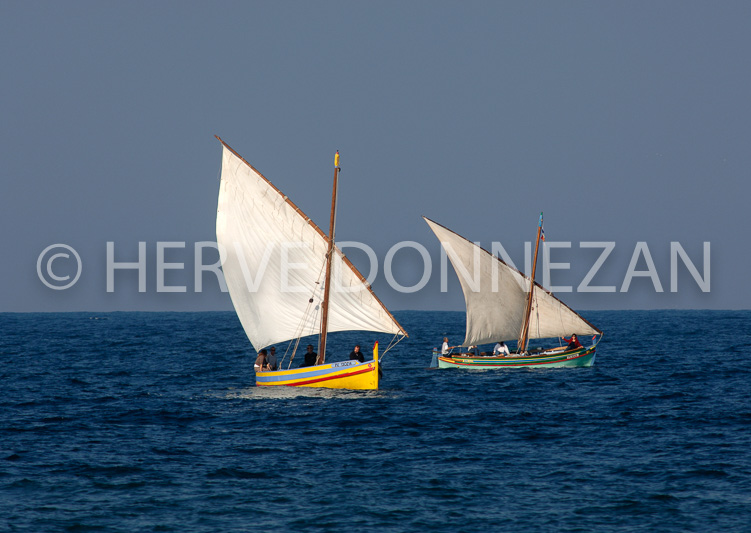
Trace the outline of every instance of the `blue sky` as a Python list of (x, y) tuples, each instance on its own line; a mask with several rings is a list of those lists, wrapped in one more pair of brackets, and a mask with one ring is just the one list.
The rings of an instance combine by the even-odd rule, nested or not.
[[(637, 243), (646, 242), (665, 292), (657, 292), (651, 277), (634, 277), (627, 292), (559, 294), (576, 309), (748, 308), (748, 170), (751, 166), (751, 71), (749, 64), (751, 5), (744, 2), (206, 2), (134, 2), (3, 2), (0, 6), (0, 42), (3, 48), (0, 147), (0, 236), (4, 259), (0, 264), (0, 311), (195, 310), (232, 309), (230, 299), (208, 275), (201, 293), (193, 291), (193, 243), (213, 240), (221, 149), (213, 134), (220, 135), (323, 227), (327, 227), (334, 150), (341, 150), (342, 177), (337, 239), (363, 242), (377, 251), (381, 270), (373, 286), (389, 309), (463, 309), (463, 298), (452, 272), (446, 294), (440, 291), (438, 243), (421, 218), (422, 214), (487, 247), (499, 240), (519, 267), (524, 261), (524, 242), (533, 240), (539, 211), (544, 211), (547, 241), (573, 242), (572, 248), (552, 250), (553, 261), (571, 265), (552, 274), (553, 285), (578, 285), (600, 253), (579, 247), (581, 241), (609, 241), (616, 246), (592, 284), (621, 288)], [(403, 294), (390, 288), (383, 274), (384, 256), (393, 245), (405, 240), (418, 242), (430, 252), (434, 269), (429, 283), (417, 293)], [(66, 291), (52, 290), (40, 282), (36, 263), (43, 249), (60, 242), (79, 252), (83, 267), (79, 281)], [(711, 243), (711, 291), (703, 292), (681, 262), (677, 270), (678, 292), (670, 292), (670, 241), (679, 242), (702, 274), (704, 241)], [(114, 293), (106, 292), (106, 242), (114, 242), (116, 261), (137, 261), (139, 242), (146, 242), (147, 290), (140, 294), (136, 272), (117, 272)], [(168, 261), (186, 263), (185, 271), (170, 271), (166, 283), (188, 285), (185, 294), (156, 292), (156, 254), (159, 241), (185, 242), (187, 247), (167, 250)], [(424, 265), (416, 250), (404, 249), (394, 257), (393, 274), (403, 286), (417, 283)], [(358, 266), (367, 265), (365, 256), (354, 250), (349, 255)]]

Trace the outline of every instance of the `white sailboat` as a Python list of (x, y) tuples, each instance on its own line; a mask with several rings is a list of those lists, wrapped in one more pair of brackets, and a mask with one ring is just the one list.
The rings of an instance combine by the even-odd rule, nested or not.
[[(445, 227), (427, 218), (423, 217), (442, 244), (457, 274), (464, 294), (466, 307), (466, 336), (462, 347), (517, 340), (517, 351), (508, 355), (486, 356), (460, 352), (449, 356), (436, 356), (440, 368), (459, 367), (488, 368), (590, 366), (594, 363), (596, 346), (603, 333), (534, 280), (542, 225), (542, 213), (539, 222), (531, 279), (497, 257)], [(588, 346), (559, 346), (551, 349), (529, 350), (529, 339), (562, 338), (570, 335), (592, 336), (592, 344)]]
[[(217, 242), (226, 255), (222, 261), (222, 268), (230, 295), (238, 317), (253, 347), (258, 351), (277, 343), (290, 342), (288, 353), (282, 360), (278, 370), (256, 372), (256, 384), (263, 386), (281, 385), (355, 389), (377, 389), (379, 378), (378, 343), (374, 347), (373, 360), (326, 363), (326, 333), (355, 330), (392, 334), (389, 348), (408, 334), (375, 295), (363, 276), (335, 245), (334, 235), (338, 178), (340, 169), (338, 151), (335, 157), (335, 169), (329, 234), (327, 235), (286, 196), (258, 171), (217, 136), (223, 147), (221, 179), (216, 222)], [(300, 368), (294, 360), (300, 337), (318, 335), (318, 365)]]

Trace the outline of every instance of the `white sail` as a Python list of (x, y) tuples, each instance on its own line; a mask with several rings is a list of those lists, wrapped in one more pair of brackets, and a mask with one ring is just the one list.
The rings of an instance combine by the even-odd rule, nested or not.
[[(529, 279), (485, 250), (432, 220), (423, 217), (442, 244), (457, 274), (464, 293), (467, 312), (466, 336), (463, 346), (486, 344), (499, 341), (518, 340), (525, 312)], [(602, 333), (539, 285), (535, 284), (529, 330), (529, 338), (548, 338), (572, 335), (586, 335)]]
[[(320, 332), (321, 308), (327, 239), (324, 233), (295, 205), (254, 168), (222, 142), (223, 148), (221, 180), (217, 214), (217, 241), (224, 254), (222, 268), (232, 301), (245, 332), (256, 350), (272, 344)], [(332, 262), (333, 270), (329, 304), (328, 331), (361, 330), (403, 334), (403, 329), (373, 293), (361, 275), (336, 247)]]

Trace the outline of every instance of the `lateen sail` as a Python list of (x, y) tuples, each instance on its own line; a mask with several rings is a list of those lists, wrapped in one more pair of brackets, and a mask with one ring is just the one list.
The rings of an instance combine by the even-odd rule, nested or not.
[[(320, 330), (320, 305), (323, 294), (323, 271), (327, 246), (326, 236), (303, 212), (248, 163), (223, 142), (221, 181), (217, 215), (217, 242), (226, 253), (222, 267), (229, 292), (238, 316), (247, 335), (256, 350), (272, 344), (303, 336), (317, 334)], [(352, 330), (374, 331), (394, 334), (403, 333), (403, 329), (373, 293), (362, 276), (336, 246), (333, 255), (333, 271), (329, 307), (328, 332)]]
[[(526, 304), (529, 279), (485, 250), (441, 225), (423, 217), (444, 247), (460, 281), (464, 293), (467, 312), (466, 336), (463, 346), (484, 344), (518, 339)], [(573, 333), (580, 335), (592, 335), (602, 333), (536, 282), (533, 297), (533, 305), (530, 322), (530, 338), (547, 338), (567, 336)]]

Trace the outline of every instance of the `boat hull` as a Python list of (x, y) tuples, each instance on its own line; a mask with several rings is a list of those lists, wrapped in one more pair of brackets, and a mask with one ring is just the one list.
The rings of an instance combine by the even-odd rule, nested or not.
[(567, 351), (550, 351), (528, 356), (476, 356), (468, 355), (442, 356), (437, 358), (439, 368), (460, 368), (483, 369), (517, 368), (521, 367), (532, 368), (591, 367), (594, 363), (596, 352), (596, 344), (590, 347)]
[(262, 371), (256, 372), (256, 386), (284, 386), (309, 387), (360, 390), (378, 390), (378, 360), (369, 360), (362, 363), (355, 361), (345, 361), (314, 366), (273, 371)]

